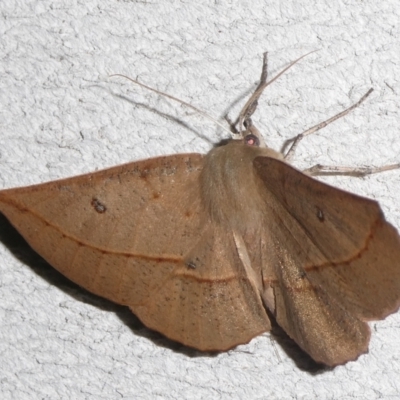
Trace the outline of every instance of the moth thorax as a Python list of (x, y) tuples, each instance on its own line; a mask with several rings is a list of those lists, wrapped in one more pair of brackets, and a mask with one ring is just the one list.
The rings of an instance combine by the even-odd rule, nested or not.
[(231, 142), (224, 146), (215, 148), (206, 156), (201, 178), (201, 186), (202, 200), (212, 219), (217, 222), (241, 230), (242, 226), (251, 226), (254, 222), (258, 225), (261, 221), (260, 209), (262, 211), (260, 194), (258, 186), (259, 180), (253, 166), (253, 160), (258, 154), (253, 151), (257, 148), (251, 148), (240, 143)]

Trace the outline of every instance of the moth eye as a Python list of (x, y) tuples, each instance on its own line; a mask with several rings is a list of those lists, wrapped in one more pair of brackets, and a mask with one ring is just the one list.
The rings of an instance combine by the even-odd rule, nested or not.
[(246, 145), (250, 146), (254, 146), (259, 147), (260, 143), (259, 138), (256, 136), (252, 134), (248, 134), (244, 139)]

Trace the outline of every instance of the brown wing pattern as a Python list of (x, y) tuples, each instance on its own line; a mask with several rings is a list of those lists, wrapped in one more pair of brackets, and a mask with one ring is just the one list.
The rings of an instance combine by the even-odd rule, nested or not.
[(277, 278), (268, 284), (274, 287), (275, 299), (275, 312), (278, 323), (316, 360), (331, 365), (339, 364), (355, 358), (367, 350), (370, 332), (363, 320), (380, 319), (399, 308), (400, 302), (400, 240), (397, 232), (384, 218), (379, 206), (376, 202), (336, 189), (309, 177), (280, 161), (265, 157), (258, 157), (253, 164), (265, 185), (265, 196), (271, 202), (267, 215), (269, 227), (267, 234), (272, 248), (267, 267), (274, 271)]
[(204, 350), (223, 350), (247, 341), (270, 327), (260, 300), (240, 266), (240, 260), (235, 251), (232, 235), (213, 227), (201, 204), (198, 181), (203, 159), (199, 154), (164, 157), (137, 162), (82, 176), (25, 188), (0, 191), (0, 210), (21, 233), (32, 247), (60, 272), (89, 291), (121, 304), (128, 305), (146, 325), (181, 343)]

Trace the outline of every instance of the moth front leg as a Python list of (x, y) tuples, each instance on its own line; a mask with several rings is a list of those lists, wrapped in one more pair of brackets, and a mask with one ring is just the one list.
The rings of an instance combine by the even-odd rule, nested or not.
[(285, 161), (290, 162), (294, 155), (295, 151), (299, 144), (301, 140), (310, 135), (322, 129), (331, 123), (342, 117), (343, 117), (359, 106), (363, 102), (365, 101), (368, 96), (372, 93), (373, 89), (371, 88), (359, 101), (343, 111), (337, 114), (329, 119), (318, 124), (310, 128), (298, 135), (292, 140), (292, 144), (288, 151), (284, 157)]

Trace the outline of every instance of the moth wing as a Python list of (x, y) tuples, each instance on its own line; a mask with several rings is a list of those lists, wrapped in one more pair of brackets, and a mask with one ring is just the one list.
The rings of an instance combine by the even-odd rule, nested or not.
[(378, 204), (374, 201), (331, 187), (304, 174), (281, 161), (265, 157), (257, 157), (254, 162), (255, 169), (263, 182), (266, 199), (271, 205), (268, 212), (269, 228), (266, 240), (270, 243), (271, 253), (266, 268), (275, 272), (276, 278), (265, 285), (273, 288), (275, 297), (275, 314), (278, 322), (297, 343), (317, 361), (330, 365), (336, 365), (357, 358), (359, 354), (367, 351), (370, 334), (369, 327), (364, 321), (383, 318), (398, 309), (400, 304), (400, 240), (397, 231), (386, 221)]
[(0, 210), (35, 250), (60, 272), (79, 285), (96, 294), (121, 304), (129, 306), (145, 325), (162, 333), (171, 339), (202, 350), (223, 350), (248, 341), (256, 335), (269, 329), (269, 322), (262, 304), (245, 274), (240, 272), (240, 259), (236, 254), (232, 235), (222, 232), (211, 224), (202, 206), (199, 183), (203, 162), (203, 156), (196, 154), (163, 157), (136, 162), (81, 176), (24, 188), (0, 191)]

